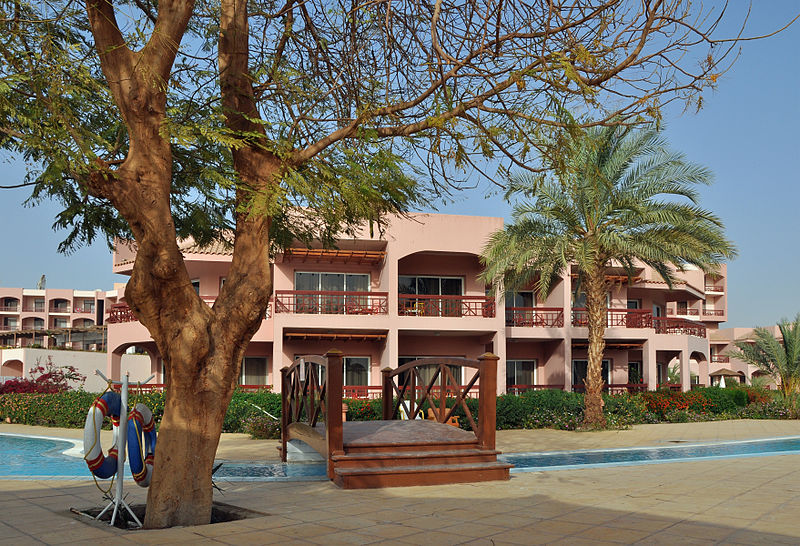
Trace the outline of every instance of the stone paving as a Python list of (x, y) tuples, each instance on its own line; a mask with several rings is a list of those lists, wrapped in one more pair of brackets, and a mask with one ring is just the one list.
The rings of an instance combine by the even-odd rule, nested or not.
[[(615, 543), (666, 544), (800, 544), (800, 454), (638, 466), (513, 474), (511, 481), (458, 485), (344, 491), (325, 481), (269, 483), (221, 482), (223, 492), (215, 495), (216, 500), (260, 512), (263, 516), (229, 523), (163, 530), (123, 531), (80, 519), (69, 512), (70, 507), (85, 509), (104, 504), (92, 481), (0, 481), (0, 545), (81, 543), (109, 540), (122, 544), (261, 544), (284, 543), (311, 544), (357, 544), (380, 543), (407, 544), (582, 544)], [(707, 423), (637, 426), (630, 430), (580, 433), (547, 430), (498, 432), (498, 448), (506, 452), (561, 450), (671, 444), (681, 442), (800, 436), (800, 421), (725, 421)], [(242, 435), (223, 435), (217, 457), (234, 460), (274, 460), (276, 441), (253, 441)], [(60, 437), (80, 437), (81, 431), (0, 425), (0, 431)], [(144, 502), (146, 491), (126, 482), (130, 503)]]

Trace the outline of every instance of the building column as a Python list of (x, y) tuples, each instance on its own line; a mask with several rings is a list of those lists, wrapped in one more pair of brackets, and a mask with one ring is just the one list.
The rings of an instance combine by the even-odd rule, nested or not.
[(123, 353), (119, 353), (115, 351), (116, 352), (110, 352), (107, 362), (107, 375), (108, 379), (120, 381), (121, 377), (121, 362)]
[(381, 370), (388, 367), (393, 369), (398, 367), (399, 353), (399, 334), (397, 330), (388, 330), (384, 348), (381, 357), (381, 361), (380, 365), (371, 371), (370, 380), (370, 385), (382, 385), (382, 379)]
[(505, 329), (504, 327), (496, 331), (494, 338), (494, 353), (500, 358), (497, 362), (497, 393), (498, 395), (506, 393), (506, 363), (507, 353)]
[(566, 337), (562, 343), (561, 352), (563, 353), (564, 377), (564, 390), (568, 392), (572, 391), (573, 380), (572, 373), (572, 350), (571, 337)]
[(272, 392), (281, 393), (281, 369), (289, 364), (284, 362), (282, 328), (277, 327), (273, 330), (275, 334), (272, 346), (272, 352), (271, 361), (268, 366), (268, 375), (267, 380), (268, 384), (272, 385)]
[(656, 354), (655, 344), (649, 340), (644, 342), (642, 350), (643, 360), (642, 364), (643, 372), (643, 379), (647, 386), (648, 390), (656, 390), (658, 385)]
[(707, 358), (698, 361), (699, 375), (699, 384), (705, 386), (709, 386), (709, 362)]
[(680, 351), (679, 357), (679, 361), (681, 381), (681, 390), (684, 392), (688, 392), (691, 388), (690, 365), (688, 350), (684, 349)]

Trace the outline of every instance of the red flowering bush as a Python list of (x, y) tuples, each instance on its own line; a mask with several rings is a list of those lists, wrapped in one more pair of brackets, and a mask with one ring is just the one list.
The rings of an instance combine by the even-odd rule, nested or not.
[(85, 375), (79, 373), (74, 366), (56, 366), (53, 362), (49, 356), (43, 366), (41, 358), (37, 359), (36, 366), (30, 370), (30, 378), (17, 378), (7, 381), (0, 386), (0, 394), (15, 393), (31, 393), (48, 394), (64, 392), (71, 389), (70, 382), (76, 382), (81, 387), (86, 379)]
[(659, 390), (657, 391), (642, 392), (641, 396), (645, 403), (648, 411), (656, 414), (660, 417), (676, 411), (690, 411), (696, 413), (708, 413), (709, 400), (700, 393), (695, 391), (685, 392), (666, 390)]

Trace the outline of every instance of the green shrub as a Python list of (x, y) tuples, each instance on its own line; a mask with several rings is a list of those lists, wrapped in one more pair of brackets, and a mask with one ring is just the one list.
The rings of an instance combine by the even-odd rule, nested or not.
[(559, 430), (575, 430), (580, 427), (583, 421), (583, 414), (582, 410), (578, 412), (561, 409), (557, 410), (546, 408), (535, 408), (526, 418), (523, 424), (525, 429), (530, 429), (551, 428)]
[(615, 394), (615, 395), (603, 394), (604, 406), (604, 413), (609, 427), (614, 428), (625, 428), (643, 422), (647, 411), (647, 407), (642, 397), (637, 394)]
[(281, 439), (281, 422), (263, 414), (249, 417), (245, 422), (244, 427), (246, 432), (254, 439)]
[(382, 399), (363, 400), (359, 399), (346, 399), (342, 402), (348, 406), (347, 417), (347, 421), (363, 421), (378, 420), (382, 419)]
[(738, 408), (747, 406), (748, 396), (746, 391), (738, 387), (730, 388), (708, 387), (704, 387), (691, 391), (702, 395), (707, 401), (706, 407), (708, 412), (715, 414), (719, 414), (729, 412), (736, 412)]

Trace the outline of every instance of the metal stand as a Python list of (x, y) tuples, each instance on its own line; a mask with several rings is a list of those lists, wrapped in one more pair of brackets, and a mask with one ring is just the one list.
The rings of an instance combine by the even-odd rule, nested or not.
[[(114, 496), (107, 506), (97, 515), (95, 519), (99, 519), (113, 506), (113, 510), (110, 525), (114, 525), (120, 505), (125, 508), (136, 523), (140, 529), (143, 525), (126, 502), (123, 497), (124, 465), (126, 460), (127, 450), (128, 395), (129, 375), (127, 372), (121, 382), (115, 381), (109, 381), (98, 369), (95, 373), (111, 384), (120, 385), (121, 389), (120, 421), (118, 433), (118, 439), (117, 480)], [(155, 377), (152, 374), (148, 379), (137, 384), (142, 385), (147, 383)]]

